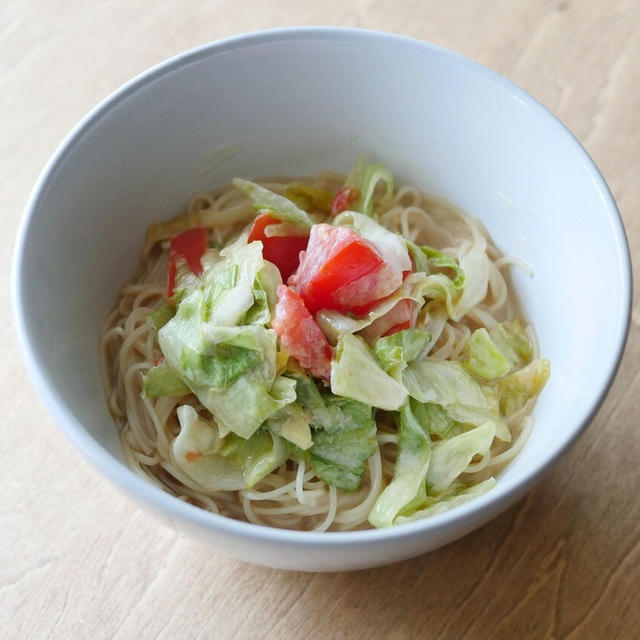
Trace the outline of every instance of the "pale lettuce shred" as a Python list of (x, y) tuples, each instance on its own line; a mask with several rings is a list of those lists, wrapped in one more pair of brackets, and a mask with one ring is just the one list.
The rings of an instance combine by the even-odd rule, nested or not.
[(377, 338), (373, 344), (373, 351), (378, 361), (384, 370), (395, 379), (402, 384), (402, 373), (409, 363), (415, 360), (421, 354), (431, 338), (429, 333), (421, 329), (405, 329), (394, 333), (389, 336)]
[(499, 402), (495, 392), (489, 388), (483, 387), (466, 371), (461, 363), (454, 361), (443, 361), (429, 358), (411, 364), (403, 371), (403, 383), (410, 396), (423, 403), (434, 403), (444, 408), (449, 416), (457, 422), (478, 426), (491, 420), (495, 425), (496, 437), (506, 442), (510, 442), (511, 436), (509, 429), (500, 416)]
[[(334, 394), (356, 400), (373, 407), (388, 410), (396, 410), (401, 407), (407, 396), (407, 391), (403, 385), (388, 374), (381, 368), (365, 341), (360, 337), (349, 334), (345, 334), (339, 339), (334, 358), (331, 363), (331, 390)], [(366, 377), (362, 375), (363, 370), (368, 372)]]
[(393, 176), (386, 166), (380, 163), (372, 163), (366, 164), (363, 156), (360, 156), (357, 165), (348, 177), (345, 184), (358, 189), (360, 193), (360, 197), (354, 206), (354, 210), (371, 217), (373, 208), (373, 198), (377, 185), (381, 182), (383, 183), (385, 190), (383, 198), (390, 198), (393, 194)]
[(491, 263), (485, 251), (475, 247), (460, 258), (459, 263), (460, 268), (464, 276), (464, 284), (461, 297), (456, 303), (451, 316), (454, 321), (460, 321), (468, 312), (468, 311), (481, 302), (486, 297), (490, 275)]
[(432, 442), (430, 438), (431, 429), (430, 414), (423, 410), (424, 406), (412, 399), (401, 408), (398, 441), (398, 453), (392, 481), (378, 498), (369, 516), (370, 523), (378, 528), (394, 525), (399, 516), (406, 517), (422, 509), (425, 504), (436, 501), (449, 490), (456, 478), (462, 474), (476, 455), (485, 456), (488, 452), (495, 435), (495, 424), (490, 421), (463, 433), (443, 440)]
[(282, 376), (276, 376), (277, 337), (274, 331), (259, 324), (236, 324), (245, 321), (246, 315), (255, 309), (254, 317), (267, 318), (269, 296), (262, 282), (258, 277), (265, 265), (261, 252), (261, 243), (255, 242), (245, 245), (238, 242), (220, 252), (221, 259), (204, 268), (200, 285), (187, 290), (179, 302), (176, 313), (158, 332), (158, 340), (166, 362), (182, 381), (214, 415), (222, 432), (231, 432), (248, 439), (268, 417), (283, 407), (295, 401), (295, 380)]
[(400, 515), (394, 520), (394, 524), (399, 524), (417, 521), (441, 513), (465, 503), (473, 499), (482, 495), (497, 485), (495, 478), (491, 477), (484, 481), (479, 483), (456, 489), (439, 496), (425, 497), (423, 503), (425, 506), (406, 515)]
[(384, 527), (391, 526), (399, 512), (414, 499), (424, 485), (432, 453), (428, 424), (422, 423), (417, 419), (410, 406), (415, 405), (415, 401), (410, 401), (403, 406), (400, 412), (398, 440), (398, 455), (395, 465), (393, 478), (391, 482), (377, 499), (369, 515), (369, 522), (375, 527)]
[(217, 428), (200, 418), (194, 408), (189, 405), (181, 405), (177, 410), (181, 430), (172, 445), (173, 458), (180, 469), (207, 490), (212, 491), (238, 490), (252, 487), (265, 476), (282, 464), (287, 457), (287, 451), (281, 438), (263, 430), (256, 432), (248, 440), (231, 435), (221, 439)]
[(311, 219), (305, 211), (299, 208), (296, 204), (286, 197), (275, 193), (264, 187), (256, 183), (239, 178), (234, 178), (231, 183), (237, 188), (248, 196), (253, 202), (256, 209), (273, 211), (276, 217), (281, 220), (287, 222), (300, 226), (311, 227), (313, 223)]
[(354, 490), (358, 488), (368, 460), (376, 450), (376, 425), (371, 407), (358, 401), (328, 393), (321, 393), (312, 379), (306, 376), (296, 375), (297, 385), (297, 399), (309, 417), (309, 423), (313, 430), (313, 446), (304, 452), (304, 456), (320, 479), (329, 484), (345, 490)]
[(468, 357), (463, 363), (464, 368), (477, 378), (488, 381), (501, 377), (510, 371), (512, 367), (511, 362), (505, 357), (500, 349), (496, 345), (485, 328), (481, 328), (474, 331), (468, 339), (466, 343), (466, 347), (468, 351)]
[(524, 367), (498, 380), (497, 385), (497, 390), (499, 397), (500, 409), (504, 415), (509, 415), (523, 408), (525, 404), (539, 394), (550, 377), (550, 362), (546, 359), (536, 359)]

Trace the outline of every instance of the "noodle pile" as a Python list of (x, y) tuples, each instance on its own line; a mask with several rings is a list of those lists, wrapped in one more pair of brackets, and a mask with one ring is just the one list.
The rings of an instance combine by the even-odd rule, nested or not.
[[(157, 343), (155, 330), (147, 323), (147, 315), (165, 304), (168, 244), (148, 241), (143, 250), (139, 272), (123, 289), (117, 305), (106, 318), (99, 343), (103, 381), (110, 411), (116, 421), (126, 461), (137, 474), (178, 498), (213, 512), (254, 523), (289, 529), (323, 531), (369, 528), (367, 518), (375, 501), (392, 477), (397, 450), (397, 428), (391, 415), (378, 410), (377, 450), (370, 459), (361, 487), (354, 492), (340, 490), (317, 479), (312, 469), (301, 459), (289, 460), (249, 490), (209, 492), (186, 475), (172, 458), (172, 443), (180, 431), (176, 407), (189, 402), (200, 415), (210, 415), (194, 396), (151, 399), (142, 396), (142, 376), (158, 362), (162, 355)], [(421, 193), (411, 186), (404, 186), (376, 212), (382, 225), (419, 244), (428, 244), (457, 259), (475, 247), (486, 252), (492, 262), (487, 296), (457, 323), (450, 319), (428, 329), (432, 334), (430, 358), (460, 360), (467, 340), (473, 330), (482, 327), (490, 328), (499, 322), (522, 316), (506, 272), (508, 266), (519, 262), (501, 256), (480, 222), (449, 204)], [(206, 193), (197, 193), (187, 203), (187, 215), (206, 209), (216, 216), (216, 227), (209, 230), (211, 240), (220, 245), (228, 244), (255, 215), (249, 199), (230, 185)], [(488, 455), (473, 460), (460, 479), (467, 482), (478, 482), (494, 475), (520, 451), (531, 430), (534, 421), (529, 415), (535, 402), (532, 398), (520, 410), (505, 418), (513, 439), (508, 444), (495, 439)], [(343, 186), (345, 175), (322, 171), (316, 178), (296, 178), (296, 181), (333, 192)], [(283, 193), (289, 181), (281, 178), (264, 178), (259, 182), (276, 193)], [(537, 342), (530, 326), (527, 332), (536, 354)], [(442, 305), (441, 301), (427, 301), (427, 308)]]

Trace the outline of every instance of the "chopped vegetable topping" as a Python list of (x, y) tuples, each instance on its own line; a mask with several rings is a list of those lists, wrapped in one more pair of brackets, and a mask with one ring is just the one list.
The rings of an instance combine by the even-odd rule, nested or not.
[[(225, 246), (211, 249), (201, 215), (188, 214), (149, 229), (150, 242), (170, 238), (166, 303), (146, 316), (163, 356), (141, 377), (144, 403), (166, 396), (182, 399), (177, 411), (180, 432), (169, 443), (172, 461), (191, 482), (209, 492), (241, 490), (253, 487), (290, 458), (301, 463), (295, 482), (295, 495), (304, 494), (309, 472), (324, 483), (349, 492), (360, 488), (370, 467), (372, 487), (380, 487), (370, 499), (369, 523), (379, 528), (410, 521), (449, 509), (490, 489), (496, 483), (493, 477), (471, 485), (467, 479), (497, 441), (501, 453), (511, 439), (510, 425), (523, 408), (528, 411), (550, 376), (550, 362), (535, 358), (529, 330), (517, 319), (501, 323), (493, 318), (482, 325), (492, 266), (485, 242), (468, 242), (454, 250), (441, 250), (405, 237), (380, 223), (396, 215), (392, 177), (384, 165), (360, 161), (339, 191), (294, 182), (273, 192), (260, 184), (236, 178), (232, 184), (251, 199), (252, 205), (241, 198), (244, 213), (234, 213), (233, 222), (246, 222), (248, 213), (255, 217), (248, 228)], [(381, 476), (378, 441), (397, 445), (393, 476)], [(308, 504), (310, 514), (317, 507), (315, 494)]]

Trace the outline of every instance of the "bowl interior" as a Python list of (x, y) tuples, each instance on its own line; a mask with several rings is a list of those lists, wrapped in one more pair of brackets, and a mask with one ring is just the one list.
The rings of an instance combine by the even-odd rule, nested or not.
[(59, 416), (74, 418), (98, 444), (119, 460), (123, 460), (113, 421), (107, 410), (99, 375), (97, 340), (103, 319), (136, 266), (146, 225), (176, 215), (192, 192), (225, 183), (235, 176), (311, 174), (322, 168), (349, 169), (360, 151), (387, 164), (399, 179), (448, 200), (482, 219), (502, 252), (523, 259), (534, 271), (532, 279), (516, 269), (512, 277), (527, 314), (537, 329), (542, 354), (552, 361), (552, 377), (535, 410), (536, 426), (522, 453), (501, 477), (497, 492), (523, 481), (573, 439), (598, 404), (613, 373), (624, 340), (629, 306), (628, 255), (622, 227), (605, 184), (581, 147), (545, 109), (495, 74), (435, 47), (390, 36), (363, 32), (303, 30), (284, 34), (261, 35), (204, 48), (161, 66), (123, 89), (94, 112), (62, 147), (37, 187), (16, 257), (16, 285), (19, 323), (31, 363)]

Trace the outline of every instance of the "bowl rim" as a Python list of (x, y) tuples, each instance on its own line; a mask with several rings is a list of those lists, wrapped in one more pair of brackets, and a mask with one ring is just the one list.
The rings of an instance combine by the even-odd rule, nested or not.
[[(11, 285), (11, 302), (18, 341), (27, 370), (39, 397), (60, 428), (89, 462), (127, 494), (170, 516), (202, 528), (217, 530), (223, 534), (254, 542), (269, 542), (297, 547), (318, 546), (333, 548), (367, 543), (396, 541), (457, 526), (475, 516), (478, 521), (486, 509), (492, 518), (501, 509), (487, 510), (488, 505), (507, 505), (528, 491), (567, 450), (588, 426), (611, 387), (622, 358), (630, 326), (632, 295), (632, 277), (630, 253), (622, 219), (610, 190), (594, 161), (570, 130), (548, 109), (516, 84), (479, 63), (427, 41), (377, 30), (332, 26), (286, 27), (242, 33), (195, 47), (157, 64), (126, 82), (100, 102), (67, 134), (46, 164), (29, 197), (18, 231), (12, 262)], [(419, 521), (397, 525), (384, 529), (314, 532), (283, 529), (241, 521), (207, 511), (178, 499), (138, 476), (124, 463), (113, 457), (78, 421), (42, 371), (26, 323), (21, 276), (29, 227), (48, 184), (55, 177), (56, 169), (83, 136), (116, 105), (161, 77), (197, 62), (230, 51), (268, 44), (297, 42), (301, 40), (405, 48), (421, 56), (426, 53), (439, 56), (482, 76), (491, 84), (498, 85), (544, 116), (574, 147), (600, 195), (610, 223), (621, 261), (618, 276), (623, 300), (616, 318), (616, 348), (597, 395), (591, 399), (585, 418), (575, 425), (561, 444), (519, 482), (500, 483), (491, 491), (455, 508)]]

